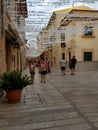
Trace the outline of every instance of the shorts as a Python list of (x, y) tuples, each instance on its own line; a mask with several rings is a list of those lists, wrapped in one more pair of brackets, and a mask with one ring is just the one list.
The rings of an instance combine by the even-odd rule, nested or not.
[(44, 75), (48, 72), (46, 71), (41, 71), (40, 74), (42, 75)]
[(63, 66), (62, 65), (61, 70), (65, 70), (66, 68), (67, 67)]
[(30, 72), (31, 77), (33, 75), (35, 75), (35, 72)]
[(70, 69), (75, 69), (75, 65), (70, 65)]

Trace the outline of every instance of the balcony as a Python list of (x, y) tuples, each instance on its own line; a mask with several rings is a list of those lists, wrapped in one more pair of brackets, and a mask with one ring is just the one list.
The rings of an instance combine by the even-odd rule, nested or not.
[(65, 48), (66, 47), (66, 43), (64, 42), (61, 43), (61, 48)]

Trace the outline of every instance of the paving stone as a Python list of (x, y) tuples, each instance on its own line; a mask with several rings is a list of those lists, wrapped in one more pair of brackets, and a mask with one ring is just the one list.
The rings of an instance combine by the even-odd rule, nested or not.
[[(21, 99), (21, 102), (16, 104), (11, 104), (7, 103), (7, 101), (5, 95), (1, 98), (0, 99), (0, 130), (31, 130), (97, 130), (98, 128), (98, 76), (98, 72), (96, 71), (76, 72), (76, 75), (72, 76), (67, 71), (66, 76), (62, 76), (60, 70), (58, 70), (52, 69), (52, 73), (46, 75), (46, 84), (41, 84), (40, 81), (40, 76), (38, 72), (38, 69), (36, 69), (35, 81), (34, 85), (29, 85), (26, 90), (25, 88), (23, 91)], [(27, 73), (29, 76), (29, 73), (28, 68), (22, 73)]]

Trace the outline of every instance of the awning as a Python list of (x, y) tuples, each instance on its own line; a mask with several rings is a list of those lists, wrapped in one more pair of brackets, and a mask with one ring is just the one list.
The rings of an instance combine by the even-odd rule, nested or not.
[(16, 38), (10, 31), (6, 30), (5, 31), (6, 43), (6, 44), (10, 44), (14, 46), (15, 48), (19, 48), (19, 44), (16, 39)]
[(39, 57), (43, 52), (44, 51), (40, 51), (40, 50), (33, 47), (30, 47), (30, 48), (26, 50), (26, 56), (29, 57), (34, 57), (32, 58)]
[(22, 39), (21, 39), (19, 34), (17, 30), (15, 29), (17, 28), (13, 28), (10, 23), (9, 25), (8, 23), (8, 27), (5, 31), (5, 36), (10, 40), (11, 40), (19, 45), (19, 46), (24, 45), (24, 43)]
[(17, 38), (8, 30), (5, 30), (5, 36), (10, 39), (13, 37), (13, 38)]
[(31, 53), (26, 53), (26, 57), (30, 57), (34, 58), (39, 57), (42, 53), (37, 54)]

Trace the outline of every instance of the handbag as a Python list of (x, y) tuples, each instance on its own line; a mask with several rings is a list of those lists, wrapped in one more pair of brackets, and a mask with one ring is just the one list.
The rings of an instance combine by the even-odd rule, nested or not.
[(30, 68), (30, 73), (35, 73), (35, 68)]

